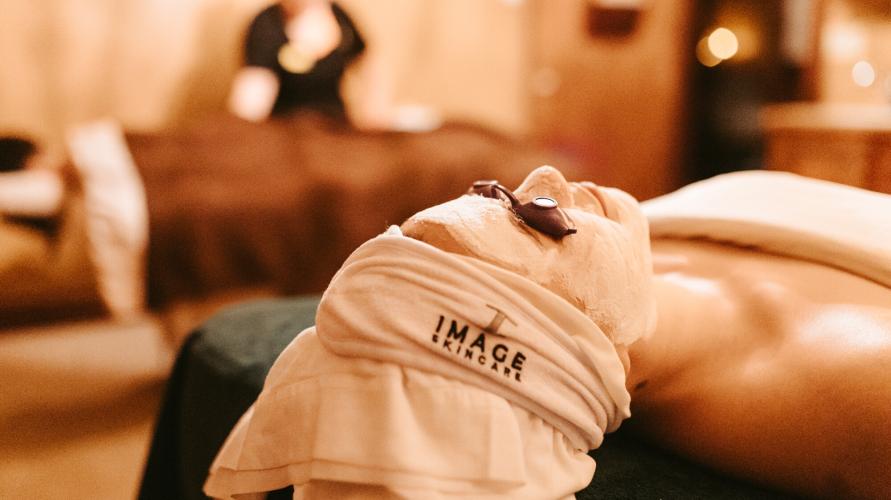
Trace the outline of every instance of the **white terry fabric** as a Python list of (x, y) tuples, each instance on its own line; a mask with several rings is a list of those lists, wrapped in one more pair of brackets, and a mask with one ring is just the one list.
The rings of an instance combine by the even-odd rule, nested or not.
[(145, 288), (145, 258), (148, 241), (148, 212), (145, 193), (139, 173), (127, 147), (123, 131), (117, 121), (106, 119), (81, 125), (68, 131), (68, 146), (72, 161), (82, 180), (87, 221), (87, 236), (90, 256), (95, 268), (102, 298), (111, 313), (120, 318), (127, 318), (141, 312), (144, 306)]
[(887, 286), (891, 287), (891, 196), (848, 186), (782, 172), (747, 171), (723, 175), (692, 184), (675, 192), (643, 203), (643, 210), (649, 220), (651, 238), (701, 238), (759, 248), (772, 253), (810, 260), (837, 267)]
[[(605, 430), (612, 431), (630, 414), (623, 367), (612, 344), (596, 324), (565, 300), (526, 278), (475, 259), (451, 254), (411, 238), (383, 235), (363, 245), (351, 255), (329, 286), (319, 306), (316, 329), (324, 345), (336, 354), (385, 361), (437, 373), (476, 385), (525, 407), (565, 433), (581, 451), (599, 447)], [(455, 330), (469, 324), (465, 340), (448, 348), (442, 347), (456, 318)], [(507, 316), (497, 335), (481, 332), (495, 317), (498, 310)], [(467, 358), (467, 350), (477, 338), (482, 340), (476, 353)], [(510, 370), (519, 353), (521, 370)], [(499, 365), (497, 371), (492, 369), (493, 360)], [(502, 363), (494, 357), (505, 357)]]
[[(603, 433), (614, 429), (630, 414), (623, 367), (611, 343), (593, 322), (561, 298), (527, 279), (476, 260), (447, 253), (424, 243), (398, 235), (398, 229), (367, 242), (349, 258), (333, 280), (320, 303), (316, 326), (300, 334), (277, 360), (257, 401), (236, 425), (213, 464), (204, 492), (215, 497), (231, 497), (295, 485), (295, 498), (304, 498), (312, 481), (334, 481), (384, 487), (411, 497), (472, 498), (566, 498), (587, 485), (594, 472), (594, 461), (584, 452), (601, 444)], [(487, 328), (499, 311), (507, 316), (498, 327)]]

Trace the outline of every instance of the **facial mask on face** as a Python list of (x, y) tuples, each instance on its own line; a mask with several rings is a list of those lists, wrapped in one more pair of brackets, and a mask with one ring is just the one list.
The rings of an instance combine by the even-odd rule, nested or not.
[[(647, 224), (635, 200), (624, 192), (587, 183), (568, 183), (557, 170), (551, 167), (541, 167), (528, 176), (521, 187), (512, 193), (493, 181), (478, 181), (471, 190), (471, 194), (422, 211), (405, 222), (402, 227), (405, 234), (446, 251), (476, 258), (523, 276), (558, 294), (597, 323), (614, 343), (628, 345), (653, 329), (655, 312), (650, 291), (651, 269)], [(537, 200), (555, 200), (549, 206), (557, 231), (552, 231), (533, 216), (518, 213), (513, 207), (533, 204)]]

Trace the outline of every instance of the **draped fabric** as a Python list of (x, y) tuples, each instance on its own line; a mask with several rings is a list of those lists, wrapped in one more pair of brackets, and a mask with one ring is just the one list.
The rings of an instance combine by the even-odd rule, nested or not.
[(310, 497), (320, 481), (357, 484), (375, 498), (373, 493), (400, 492), (412, 498), (567, 498), (590, 482), (595, 467), (586, 450), (599, 446), (606, 431), (613, 430), (630, 414), (623, 367), (612, 344), (593, 322), (561, 298), (522, 277), (470, 258), (453, 255), (401, 235), (395, 227), (359, 248), (338, 272), (320, 303), (316, 326), (300, 334), (273, 365), (259, 398), (238, 422), (212, 465), (205, 492), (214, 497), (237, 497), (294, 485), (296, 498)]
[(643, 204), (643, 209), (649, 220), (651, 238), (701, 238), (753, 247), (776, 254), (814, 261), (839, 268), (891, 287), (891, 196), (848, 186), (782, 172), (749, 171), (723, 175), (699, 182)]

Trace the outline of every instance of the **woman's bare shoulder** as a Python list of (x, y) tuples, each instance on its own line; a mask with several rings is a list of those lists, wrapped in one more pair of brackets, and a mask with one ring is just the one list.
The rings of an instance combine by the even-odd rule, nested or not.
[(664, 445), (729, 472), (808, 494), (823, 496), (831, 492), (871, 496), (891, 476), (891, 363), (891, 289), (859, 276), (827, 266), (714, 243), (683, 241), (658, 241), (653, 244), (656, 290), (660, 311), (658, 327), (652, 338), (632, 347), (631, 387), (638, 427)]
[[(774, 376), (808, 376), (811, 383), (844, 384), (833, 377), (880, 377), (887, 384), (891, 398), (891, 289), (862, 277), (820, 264), (766, 254), (756, 251), (703, 242), (661, 242), (654, 244), (654, 261), (673, 264), (656, 270), (655, 278), (660, 317), (654, 337), (632, 350), (632, 358), (638, 358), (643, 372), (658, 372), (666, 370), (660, 363), (675, 363), (671, 371), (730, 381), (741, 386), (754, 383), (759, 386), (769, 384)], [(872, 374), (872, 367), (886, 367), (888, 375)], [(719, 358), (721, 363), (712, 363), (709, 358)]]

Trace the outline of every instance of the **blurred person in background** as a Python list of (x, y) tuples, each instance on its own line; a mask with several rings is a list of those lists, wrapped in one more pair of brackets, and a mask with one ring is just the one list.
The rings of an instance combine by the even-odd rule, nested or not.
[[(363, 55), (368, 51), (364, 39), (346, 12), (339, 5), (323, 0), (283, 0), (264, 9), (251, 22), (245, 41), (244, 67), (236, 74), (228, 100), (228, 109), (241, 118), (252, 121), (262, 121), (272, 116), (284, 116), (300, 109), (310, 109), (344, 122), (350, 121), (361, 128), (379, 128), (387, 125), (385, 87), (381, 81), (384, 73), (373, 55)], [(362, 79), (365, 86), (361, 109), (351, 110), (349, 121), (340, 89), (345, 71), (361, 57)]]

